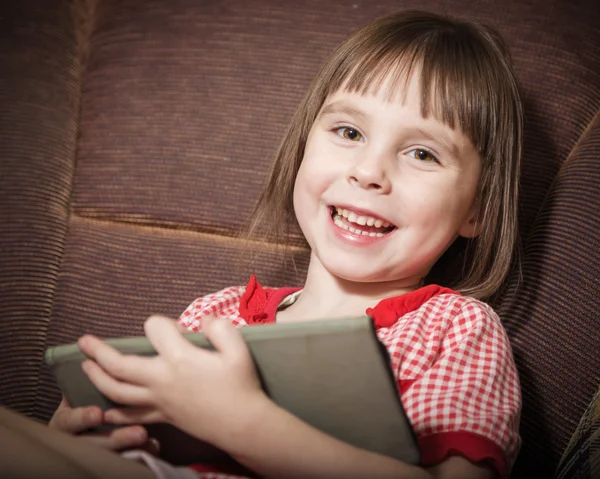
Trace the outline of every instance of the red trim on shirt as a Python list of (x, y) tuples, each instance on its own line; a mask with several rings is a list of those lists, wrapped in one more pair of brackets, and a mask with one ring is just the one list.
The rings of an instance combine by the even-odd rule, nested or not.
[(392, 326), (401, 317), (408, 313), (416, 310), (433, 297), (442, 294), (455, 294), (460, 295), (460, 293), (447, 288), (433, 284), (422, 287), (414, 291), (397, 296), (388, 298), (382, 300), (373, 308), (367, 308), (366, 314), (372, 317), (376, 328)]
[(454, 455), (459, 455), (464, 457), (474, 463), (482, 463), (491, 467), (498, 473), (501, 478), (508, 478), (508, 472), (506, 460), (503, 450), (499, 445), (483, 436), (474, 433), (456, 431), (458, 432), (447, 432), (418, 437), (417, 439), (421, 453), (421, 465), (425, 467), (439, 464), (447, 458)]
[[(277, 309), (282, 300), (289, 295), (300, 290), (302, 288), (263, 288), (256, 279), (255, 275), (252, 275), (240, 300), (239, 315), (249, 324), (263, 324), (275, 322)], [(407, 313), (416, 310), (433, 297), (442, 294), (461, 294), (451, 289), (432, 284), (398, 296), (383, 299), (373, 308), (367, 308), (365, 313), (372, 318), (376, 329), (393, 325), (398, 319)]]
[[(418, 443), (421, 454), (421, 466), (426, 467), (437, 465), (452, 456), (459, 455), (476, 464), (488, 465), (494, 469), (502, 479), (509, 479), (508, 470), (503, 450), (494, 442), (478, 434), (467, 432), (445, 432), (417, 438)], [(258, 477), (254, 473), (238, 463), (232, 461), (227, 463), (213, 464), (195, 464), (187, 467), (199, 473), (208, 472), (241, 475), (252, 478)]]
[(255, 275), (252, 275), (240, 300), (239, 314), (249, 325), (256, 324), (274, 323), (277, 309), (282, 300), (289, 295), (301, 289), (288, 287), (284, 288), (263, 288), (256, 279)]

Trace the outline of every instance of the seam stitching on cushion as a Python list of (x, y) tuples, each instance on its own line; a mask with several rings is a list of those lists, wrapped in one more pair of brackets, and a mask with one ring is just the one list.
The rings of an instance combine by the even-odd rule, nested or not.
[[(65, 225), (63, 234), (62, 253), (57, 266), (57, 270), (52, 289), (51, 305), (46, 325), (43, 344), (44, 352), (48, 345), (48, 338), (54, 307), (59, 276), (64, 262), (65, 248), (70, 229), (70, 221), (72, 217), (72, 201), (77, 163), (80, 128), (81, 110), (83, 90), (83, 84), (90, 52), (91, 37), (94, 27), (96, 8), (99, 0), (72, 0), (70, 4), (71, 26), (76, 51), (78, 55), (76, 68), (79, 68), (77, 99), (78, 104), (74, 116), (75, 123), (71, 163), (71, 175), (67, 199), (65, 207)], [(40, 394), (40, 388), (42, 376), (42, 365), (38, 372), (32, 405), (32, 415), (37, 411)]]
[(527, 243), (522, 243), (524, 248), (530, 241), (535, 232), (535, 225), (537, 224), (544, 207), (553, 190), (560, 175), (564, 168), (569, 165), (575, 152), (591, 130), (600, 116), (600, 107), (598, 109), (582, 132), (572, 148), (571, 149), (566, 157), (565, 161), (561, 164), (555, 176), (550, 184), (537, 212), (530, 232), (527, 238)]
[[(113, 219), (84, 216), (71, 212), (71, 218), (81, 222), (100, 225), (104, 224), (109, 225), (117, 225), (126, 228), (151, 231), (159, 231), (165, 233), (190, 235), (190, 237), (199, 236), (207, 238), (218, 239), (233, 243), (246, 244), (254, 244), (263, 247), (271, 248), (284, 247), (282, 245), (271, 242), (247, 239), (236, 234), (223, 234), (214, 230), (207, 230), (178, 227), (176, 224), (171, 224), (159, 222), (141, 222), (121, 221)], [(288, 247), (290, 252), (308, 252), (307, 248), (296, 245), (292, 245)]]

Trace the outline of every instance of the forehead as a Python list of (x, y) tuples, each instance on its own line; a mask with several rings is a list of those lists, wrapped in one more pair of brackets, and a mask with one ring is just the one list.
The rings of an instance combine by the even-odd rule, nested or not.
[(351, 70), (340, 86), (338, 90), (330, 93), (329, 98), (335, 97), (336, 93), (343, 92), (357, 94), (363, 96), (372, 96), (387, 102), (403, 105), (417, 102), (422, 119), (434, 119), (454, 129), (461, 124), (458, 112), (454, 109), (455, 103), (447, 95), (449, 85), (439, 72), (431, 72), (425, 76), (422, 61), (414, 58), (400, 58), (393, 62), (382, 62), (378, 65), (370, 69), (358, 66)]
[[(348, 87), (348, 82), (344, 82), (338, 89), (330, 93), (326, 98), (319, 113), (320, 116), (336, 113), (349, 113), (357, 117), (365, 117), (367, 110), (371, 112), (383, 109), (389, 111), (393, 110), (397, 107), (409, 107), (413, 112), (422, 113), (419, 101), (420, 94), (419, 75), (416, 71), (407, 76), (400, 79), (390, 74), (365, 88), (360, 90)], [(421, 114), (422, 119), (426, 117)]]

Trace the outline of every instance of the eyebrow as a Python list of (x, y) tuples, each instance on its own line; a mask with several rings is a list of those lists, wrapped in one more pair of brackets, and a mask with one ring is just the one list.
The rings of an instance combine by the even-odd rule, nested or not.
[(331, 115), (340, 114), (346, 114), (350, 116), (358, 117), (364, 119), (368, 116), (362, 111), (352, 106), (343, 103), (338, 101), (339, 102), (334, 102), (327, 105), (322, 109), (318, 116), (320, 118)]
[(435, 135), (428, 130), (416, 127), (415, 130), (418, 134), (430, 140), (439, 144), (452, 154), (455, 157), (459, 158), (459, 149), (455, 142), (451, 141), (447, 136), (440, 132)]

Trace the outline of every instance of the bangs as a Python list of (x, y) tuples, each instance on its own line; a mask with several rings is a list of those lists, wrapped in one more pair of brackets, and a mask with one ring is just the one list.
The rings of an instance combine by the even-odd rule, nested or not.
[(492, 55), (485, 51), (480, 42), (474, 42), (468, 26), (456, 25), (443, 29), (422, 28), (421, 34), (415, 33), (416, 26), (409, 23), (403, 28), (396, 28), (389, 32), (384, 29), (362, 42), (355, 42), (352, 51), (347, 51), (344, 59), (333, 74), (326, 95), (342, 90), (363, 95), (381, 93), (381, 89), (385, 87), (384, 95), (390, 101), (404, 102), (408, 84), (413, 72), (419, 75), (421, 115), (425, 118), (431, 116), (453, 129), (457, 128), (469, 138), (480, 154), (489, 149), (490, 137), (495, 130), (499, 111), (503, 110), (500, 100), (503, 96), (497, 92), (506, 91), (506, 85), (498, 84), (502, 74), (496, 74), (501, 66), (493, 64)]

